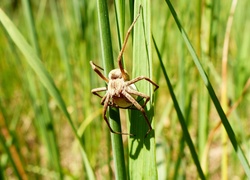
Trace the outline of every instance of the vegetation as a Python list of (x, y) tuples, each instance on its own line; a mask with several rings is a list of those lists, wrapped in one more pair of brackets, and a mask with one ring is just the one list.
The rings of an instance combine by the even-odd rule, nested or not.
[[(2, 0), (0, 4), (0, 132), (0, 179), (157, 179), (229, 179), (233, 178), (250, 179), (250, 140), (250, 120), (249, 92), (250, 80), (250, 67), (248, 63), (250, 40), (249, 36), (250, 14), (248, 1), (196, 1), (192, 3), (183, 0), (171, 2), (168, 0), (156, 2), (144, 0), (126, 1), (117, 0), (111, 1), (104, 0), (90, 1), (71, 0), (62, 1), (50, 0), (34, 1), (28, 0), (16, 1)], [(91, 94), (91, 89), (105, 86), (102, 80), (92, 69), (88, 61), (92, 61), (104, 68), (105, 77), (113, 69), (118, 67), (117, 59), (127, 31), (142, 6), (140, 16), (131, 33), (123, 55), (123, 63), (132, 78), (142, 75), (149, 77), (161, 87), (155, 92), (150, 84), (146, 81), (136, 83), (138, 90), (150, 95), (151, 99), (145, 109), (154, 130), (145, 138), (148, 126), (140, 111), (109, 108), (108, 115), (110, 123), (114, 130), (135, 134), (135, 137), (111, 134), (102, 116), (101, 98)], [(141, 105), (144, 100), (138, 99)]]

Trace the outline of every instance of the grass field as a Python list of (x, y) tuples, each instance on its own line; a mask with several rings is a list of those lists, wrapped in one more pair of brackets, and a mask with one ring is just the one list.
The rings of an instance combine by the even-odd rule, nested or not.
[[(250, 179), (250, 86), (250, 67), (249, 62), (250, 50), (250, 1), (233, 1), (199, 0), (191, 2), (183, 0), (176, 1), (118, 0), (110, 1), (104, 0), (88, 1), (80, 0), (66, 1), (46, 0), (37, 1), (25, 0), (1, 0), (0, 5), (0, 158), (0, 179), (178, 179)], [(149, 128), (141, 112), (133, 109), (119, 109), (109, 107), (107, 114), (111, 126), (114, 130), (133, 134), (137, 136), (118, 135), (111, 133), (102, 116), (103, 110), (101, 99), (91, 93), (91, 89), (105, 86), (105, 82), (91, 69), (90, 60), (104, 68), (103, 74), (107, 77), (110, 70), (118, 67), (117, 59), (128, 29), (140, 10), (140, 15), (129, 37), (123, 57), (123, 64), (132, 79), (142, 75), (148, 77), (160, 86), (154, 93), (153, 86), (147, 81), (136, 82), (137, 90), (150, 96), (150, 100), (144, 109), (153, 129), (146, 138), (145, 135)], [(137, 101), (142, 105), (144, 100), (138, 98)]]

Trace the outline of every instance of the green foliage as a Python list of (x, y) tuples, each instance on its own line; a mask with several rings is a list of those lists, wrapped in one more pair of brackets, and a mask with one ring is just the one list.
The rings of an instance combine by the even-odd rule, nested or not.
[[(250, 6), (250, 2), (233, 0), (231, 4), (226, 1), (196, 1), (192, 3), (183, 0), (154, 2), (143, 0), (127, 1), (123, 0), (71, 1), (32, 1), (28, 0), (16, 1), (2, 0), (0, 10), (0, 172), (0, 178), (39, 179), (125, 179), (207, 179), (234, 177), (240, 179), (250, 179), (249, 159), (250, 145), (249, 119), (250, 115), (249, 102), (250, 68), (248, 64), (250, 40), (249, 35), (250, 14), (248, 10)], [(108, 115), (111, 126), (117, 131), (127, 132), (137, 135), (133, 137), (111, 134), (102, 117), (101, 98), (91, 95), (91, 89), (106, 86), (90, 66), (88, 61), (92, 61), (104, 68), (105, 77), (113, 69), (118, 67), (117, 58), (125, 37), (127, 30), (138, 13), (140, 5), (142, 6), (140, 17), (133, 28), (123, 55), (123, 63), (131, 79), (142, 75), (150, 78), (161, 87), (153, 93), (153, 86), (145, 80), (136, 83), (137, 89), (151, 97), (145, 109), (153, 129), (145, 139), (148, 126), (141, 112), (136, 110), (118, 110), (114, 108), (109, 109)], [(141, 105), (143, 100), (137, 99)]]

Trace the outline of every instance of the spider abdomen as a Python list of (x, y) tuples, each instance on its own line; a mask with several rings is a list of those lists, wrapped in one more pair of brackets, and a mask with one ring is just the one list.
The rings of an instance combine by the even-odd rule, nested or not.
[[(122, 108), (127, 108), (133, 105), (133, 103), (126, 98), (125, 95), (123, 95), (122, 91), (126, 91), (126, 88), (130, 88), (131, 89), (136, 90), (136, 86), (134, 84), (127, 86), (122, 86), (124, 87), (118, 90), (121, 90), (119, 94), (114, 94), (111, 96), (112, 100), (111, 98), (112, 103), (117, 105), (118, 106)], [(137, 95), (131, 94), (130, 94), (135, 100), (137, 99)]]

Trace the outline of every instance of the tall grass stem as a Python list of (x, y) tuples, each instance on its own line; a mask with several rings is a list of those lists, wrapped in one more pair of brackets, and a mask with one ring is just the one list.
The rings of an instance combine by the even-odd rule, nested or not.
[(189, 52), (191, 55), (201, 77), (206, 87), (218, 113), (221, 119), (223, 125), (231, 142), (234, 149), (243, 167), (248, 178), (250, 178), (250, 170), (249, 163), (246, 158), (239, 144), (236, 139), (235, 134), (223, 110), (219, 101), (211, 84), (205, 72), (193, 47), (185, 31), (182, 26), (174, 9), (170, 1), (166, 0), (166, 1), (178, 28), (181, 33), (181, 34)]
[[(104, 72), (107, 78), (109, 72), (113, 69), (114, 69), (113, 54), (111, 39), (110, 29), (108, 9), (106, 0), (97, 0), (97, 7), (99, 24), (100, 38), (101, 43), (102, 57), (104, 68)], [(111, 133), (111, 138), (113, 154), (114, 161), (115, 167), (115, 173), (116, 179), (126, 179), (126, 169), (124, 157), (124, 152), (123, 145), (122, 136), (117, 134)], [(119, 109), (111, 107), (109, 107), (109, 121), (111, 126), (114, 131), (121, 132), (121, 125), (120, 120)]]

